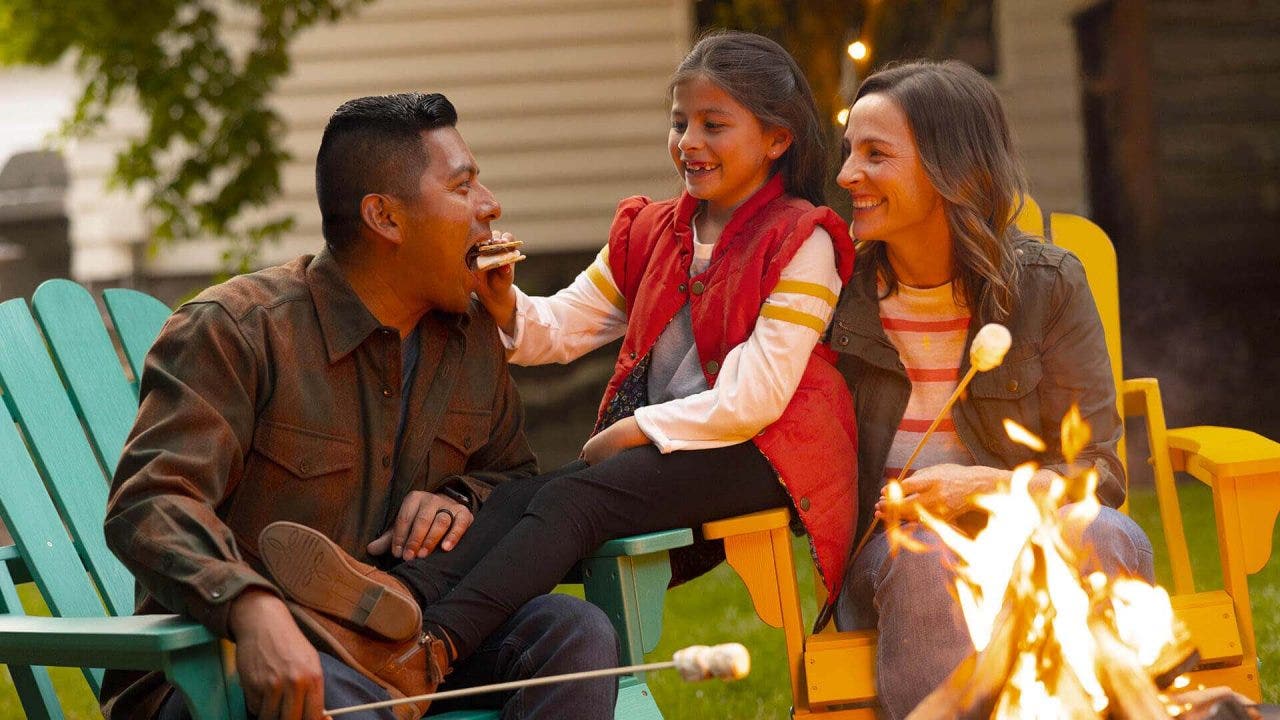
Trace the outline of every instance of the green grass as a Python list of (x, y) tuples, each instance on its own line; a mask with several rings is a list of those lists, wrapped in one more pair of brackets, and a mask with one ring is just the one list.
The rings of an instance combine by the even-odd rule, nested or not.
[[(663, 640), (649, 659), (664, 660), (678, 647), (734, 641), (743, 642), (753, 654), (752, 676), (736, 683), (686, 684), (670, 672), (652, 673), (649, 679), (654, 694), (666, 717), (672, 720), (701, 717), (740, 720), (787, 719), (790, 699), (781, 631), (766, 626), (757, 620), (744, 587), (730, 568), (723, 566), (667, 594)], [(1262, 667), (1261, 676), (1265, 701), (1280, 701), (1280, 562), (1274, 562), (1250, 579), (1250, 590)], [(1179, 488), (1197, 590), (1216, 589), (1222, 586), (1211, 500), (1208, 489), (1196, 482)], [(1131, 494), (1131, 512), (1152, 538), (1156, 549), (1157, 580), (1164, 584), (1172, 583), (1153, 491), (1148, 488), (1135, 488)], [(68, 720), (100, 718), (95, 703), (79, 671), (54, 668), (54, 681), (65, 704)], [(806, 622), (814, 616), (812, 568), (806, 543), (797, 538), (794, 549), (801, 575), (799, 582), (805, 601)], [(0, 679), (0, 720), (24, 718), (6, 671)], [(31, 613), (41, 611), (28, 586), (20, 588)]]

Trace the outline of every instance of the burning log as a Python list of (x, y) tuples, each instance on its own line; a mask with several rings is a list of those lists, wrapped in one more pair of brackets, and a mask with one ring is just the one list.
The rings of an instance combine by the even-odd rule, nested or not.
[[(1099, 573), (1081, 579), (1075, 550), (1065, 541), (1060, 520), (1088, 523), (1097, 511), (1096, 474), (1086, 468), (1055, 482), (1046, 493), (1034, 495), (1028, 491), (1033, 465), (1016, 469), (1007, 492), (977, 497), (976, 504), (991, 514), (984, 530), (972, 539), (921, 509), (919, 518), (951, 548), (957, 557), (955, 590), (976, 650), (910, 714), (910, 720), (942, 718), (1009, 718), (1106, 717), (1127, 720), (1169, 719), (1171, 711), (1160, 691), (1198, 660), (1188, 632), (1175, 619), (1165, 590), (1136, 580), (1111, 579)], [(1062, 446), (1069, 463), (1088, 440), (1088, 429), (1074, 412), (1063, 421)], [(1040, 441), (1019, 427), (1010, 430), (1032, 447)], [(1073, 507), (1068, 516), (1059, 511), (1067, 503)]]
[(1025, 581), (1010, 583), (990, 638), (984, 649), (967, 657), (938, 689), (929, 695), (909, 716), (908, 720), (927, 720), (949, 718), (1021, 717), (1027, 705), (1043, 707), (1047, 702), (1057, 707), (1054, 716), (1075, 717), (1083, 712), (1093, 715), (1093, 700), (1081, 679), (1063, 659), (1063, 649), (1054, 630), (1057, 613), (1048, 593), (1034, 591), (1048, 586), (1046, 553), (1040, 539), (1030, 539), (1020, 554), (1017, 564), (1030, 564)]
[(1147, 674), (1131, 649), (1116, 637), (1109, 624), (1103, 620), (1095, 618), (1088, 625), (1098, 650), (1097, 668), (1100, 680), (1111, 702), (1111, 717), (1127, 720), (1161, 720), (1169, 718), (1169, 714), (1159, 695), (1151, 676)]

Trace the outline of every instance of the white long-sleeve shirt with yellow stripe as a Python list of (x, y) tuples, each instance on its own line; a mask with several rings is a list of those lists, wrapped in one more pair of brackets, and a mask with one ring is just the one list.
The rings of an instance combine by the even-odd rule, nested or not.
[[(639, 427), (661, 452), (722, 447), (747, 441), (781, 416), (800, 382), (811, 353), (831, 319), (841, 286), (831, 238), (826, 231), (818, 227), (796, 252), (762, 306), (760, 317), (747, 340), (730, 350), (721, 363), (715, 386), (703, 391), (638, 409), (635, 415)], [(609, 266), (607, 245), (573, 283), (550, 297), (530, 297), (516, 288), (515, 336), (501, 335), (511, 363), (519, 365), (566, 363), (625, 334), (628, 319), (622, 294)]]

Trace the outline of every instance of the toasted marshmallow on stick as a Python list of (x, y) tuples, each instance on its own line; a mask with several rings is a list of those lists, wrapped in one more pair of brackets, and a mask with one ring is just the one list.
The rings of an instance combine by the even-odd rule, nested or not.
[(744, 678), (750, 671), (750, 655), (744, 646), (738, 643), (728, 643), (714, 646), (695, 645), (676, 651), (673, 657), (674, 666), (684, 680), (691, 682), (713, 678), (725, 680), (734, 680)]
[(973, 367), (982, 372), (988, 371), (1000, 365), (1011, 344), (1011, 334), (1005, 326), (995, 323), (990, 323), (983, 326), (975, 336), (970, 348), (970, 362)]

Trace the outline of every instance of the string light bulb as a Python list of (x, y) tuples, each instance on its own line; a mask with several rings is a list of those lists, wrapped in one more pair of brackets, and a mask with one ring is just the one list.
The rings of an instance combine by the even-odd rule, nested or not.
[(858, 40), (850, 44), (847, 49), (849, 56), (856, 61), (863, 61), (868, 55), (868, 46), (860, 40)]
[(837, 122), (844, 127), (847, 123), (849, 112), (849, 108), (842, 108), (837, 114)]

